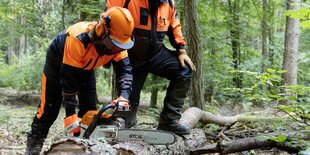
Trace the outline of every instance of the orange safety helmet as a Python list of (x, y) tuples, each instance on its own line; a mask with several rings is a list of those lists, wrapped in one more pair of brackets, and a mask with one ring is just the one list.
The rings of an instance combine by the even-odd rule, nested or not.
[[(97, 36), (103, 39), (108, 36), (112, 43), (119, 48), (124, 50), (129, 49), (134, 46), (134, 39), (132, 34), (134, 27), (134, 23), (133, 18), (130, 13), (126, 8), (122, 8), (117, 6), (109, 9), (105, 12), (100, 15), (100, 23), (96, 26), (95, 30)], [(105, 26), (105, 28), (102, 27)]]

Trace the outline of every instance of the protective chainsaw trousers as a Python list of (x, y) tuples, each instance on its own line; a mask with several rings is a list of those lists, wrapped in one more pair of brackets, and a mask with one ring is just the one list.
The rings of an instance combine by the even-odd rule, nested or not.
[(140, 94), (146, 79), (147, 75), (150, 73), (170, 80), (170, 83), (168, 87), (164, 101), (164, 107), (160, 115), (161, 122), (164, 122), (168, 124), (173, 124), (179, 120), (181, 116), (180, 110), (183, 106), (186, 95), (189, 89), (191, 78), (192, 77), (190, 68), (186, 65), (183, 69), (180, 64), (178, 60), (176, 51), (171, 51), (165, 47), (162, 47), (156, 55), (150, 59), (146, 61), (131, 59), (130, 60), (133, 67), (132, 74), (133, 72), (133, 79), (132, 90), (131, 94), (129, 98), (131, 105), (131, 112), (127, 114), (126, 124), (128, 128), (136, 124), (136, 114), (139, 103), (140, 98)]
[[(62, 93), (62, 89), (60, 83), (60, 74), (59, 74), (62, 61), (62, 54), (56, 49), (57, 45), (52, 43), (47, 50), (46, 60), (42, 77), (41, 102), (38, 108), (38, 111), (35, 116), (31, 128), (31, 132), (27, 133), (31, 136), (46, 138), (49, 130), (54, 121), (56, 120), (60, 110), (63, 98)], [(96, 110), (96, 81), (95, 77), (94, 70), (86, 70), (81, 73), (81, 79), (82, 80), (78, 81), (79, 86), (79, 90), (78, 97), (79, 103), (78, 107), (79, 109), (78, 116), (81, 117), (89, 110)]]

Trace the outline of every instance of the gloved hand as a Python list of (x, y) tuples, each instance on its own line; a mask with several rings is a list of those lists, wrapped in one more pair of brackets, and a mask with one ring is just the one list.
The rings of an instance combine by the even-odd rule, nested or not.
[(78, 117), (77, 114), (74, 114), (70, 116), (64, 118), (64, 125), (65, 135), (74, 135), (75, 133), (79, 133), (80, 131), (80, 124), (81, 118)]
[(118, 102), (118, 111), (130, 111), (130, 107), (129, 100), (123, 97), (124, 96), (120, 96), (111, 102), (113, 103), (111, 104), (117, 104)]
[(178, 58), (179, 61), (182, 67), (185, 67), (185, 63), (187, 63), (192, 71), (196, 71), (196, 67), (195, 66), (192, 62), (190, 58), (188, 56), (185, 50), (186, 49), (179, 49)]

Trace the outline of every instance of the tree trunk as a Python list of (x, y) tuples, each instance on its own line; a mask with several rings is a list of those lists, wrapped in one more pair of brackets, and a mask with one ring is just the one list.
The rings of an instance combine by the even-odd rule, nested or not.
[(198, 24), (198, 20), (197, 5), (198, 1), (186, 0), (184, 0), (184, 5), (185, 15), (187, 26), (188, 32), (187, 30), (188, 46), (189, 56), (190, 56), (197, 69), (193, 74), (192, 82), (190, 90), (190, 99), (192, 106), (198, 107), (202, 109), (204, 109), (205, 100), (204, 97), (204, 80), (203, 75), (204, 77), (203, 68), (203, 54), (202, 47), (200, 43), (201, 39), (199, 35), (200, 34)]
[[(297, 70), (298, 64), (297, 66), (298, 54), (299, 33), (299, 19), (294, 19), (288, 16), (286, 18), (285, 45), (284, 49), (283, 66), (283, 70), (287, 71), (287, 72), (283, 74), (283, 79), (282, 84), (285, 85), (296, 85), (297, 83)], [(300, 6), (300, 0), (288, 0), (287, 3), (287, 10), (298, 10)]]
[[(215, 153), (219, 152), (221, 154), (225, 154), (239, 152), (256, 149), (263, 148), (276, 148), (287, 151), (288, 152), (294, 154), (298, 153), (303, 147), (300, 145), (293, 145), (288, 142), (278, 142), (270, 140), (267, 138), (261, 138), (264, 136), (259, 136), (257, 137), (252, 137), (229, 141), (225, 141), (212, 144), (206, 146), (198, 149), (192, 150), (190, 154), (195, 155), (210, 153)], [(300, 137), (299, 133), (294, 132), (292, 133), (278, 133), (266, 134), (265, 136), (269, 136), (276, 137), (280, 135), (283, 135), (287, 137), (293, 137), (295, 138)]]
[(7, 63), (8, 65), (12, 65), (12, 60), (13, 62), (12, 58), (13, 60), (13, 45), (11, 44), (8, 45), (7, 58)]
[[(11, 25), (9, 29), (10, 39), (10, 43), (8, 44), (7, 59), (7, 64), (12, 65), (14, 50), (14, 35), (15, 37), (14, 33), (15, 29), (14, 31), (14, 24), (15, 26), (14, 21), (15, 23), (14, 18), (11, 22)], [(11, 10), (12, 12), (16, 11), (14, 9), (14, 0), (9, 1), (12, 3)]]
[[(86, 19), (86, 12), (82, 10), (80, 13), (80, 19), (81, 21), (85, 21)], [(81, 0), (81, 5), (85, 5), (87, 1), (88, 0)]]
[(61, 14), (62, 20), (62, 29), (64, 30), (66, 26), (65, 20), (66, 16), (65, 12), (66, 6), (66, 0), (63, 0), (62, 3), (63, 3), (62, 6)]
[(262, 0), (262, 11), (263, 9), (262, 16), (261, 26), (262, 30), (261, 32), (262, 38), (262, 61), (261, 72), (264, 74), (269, 66), (269, 61), (268, 63), (269, 58), (268, 45), (268, 33), (267, 16), (268, 9), (267, 4), (267, 0)]
[[(157, 85), (156, 85), (152, 87), (151, 94), (150, 106), (151, 108), (155, 108), (157, 105), (158, 90), (159, 90)], [(158, 79), (158, 77), (154, 75), (152, 75), (152, 81), (153, 85), (155, 83), (157, 83)]]
[[(151, 145), (142, 141), (131, 141), (112, 144), (107, 143), (105, 139), (101, 138), (87, 139), (83, 139), (71, 137), (60, 137), (45, 153), (50, 155), (60, 153), (65, 155), (70, 154), (132, 154), (139, 155), (150, 154), (155, 155), (168, 154), (188, 154), (218, 152), (223, 154), (228, 153), (237, 152), (254, 149), (265, 147), (273, 148), (274, 147), (288, 151), (292, 153), (296, 153), (305, 147), (304, 144), (296, 146), (297, 145), (291, 145), (290, 141), (278, 142), (268, 140), (268, 138), (261, 138), (265, 135), (259, 135), (259, 137), (245, 138), (236, 140), (220, 141), (214, 144), (210, 144), (203, 129), (192, 129), (190, 135), (177, 136), (176, 142), (171, 145)], [(264, 116), (258, 117), (254, 115), (250, 117), (241, 115), (235, 116), (216, 116), (195, 107), (191, 107), (184, 112), (179, 122), (189, 124), (192, 128), (198, 124), (198, 122), (205, 123), (214, 123), (226, 126), (237, 121), (240, 122), (249, 122), (253, 121), (266, 120), (270, 121), (268, 117)], [(301, 139), (308, 141), (310, 136), (305, 133), (296, 131), (291, 133), (282, 132), (280, 133), (268, 134), (265, 136), (274, 136), (276, 137), (281, 134), (287, 137), (292, 137)], [(276, 119), (280, 121), (283, 120), (283, 116)], [(201, 146), (206, 146), (202, 148)]]
[(110, 82), (112, 82), (111, 97), (112, 100), (118, 97), (118, 90), (116, 80), (116, 75), (114, 71), (113, 70), (112, 77), (112, 81)]
[(268, 51), (269, 49), (269, 61), (271, 67), (273, 64), (274, 49), (275, 45), (274, 40), (274, 19), (275, 9), (274, 5), (273, 0), (269, 0), (268, 3), (269, 12), (268, 19), (269, 17), (268, 22), (269, 23), (268, 30), (269, 46)]
[(239, 70), (239, 64), (241, 63), (240, 44), (240, 31), (239, 24), (240, 26), (239, 12), (240, 7), (239, 3), (240, 3), (238, 0), (234, 1), (228, 0), (229, 7), (229, 11), (232, 17), (231, 20), (229, 20), (231, 39), (231, 46), (233, 54), (232, 53), (233, 61), (233, 68), (237, 71), (234, 76), (233, 79), (234, 84), (235, 82), (235, 87), (240, 88), (242, 87), (242, 74), (238, 72)]
[(26, 38), (24, 34), (20, 36), (19, 41), (19, 50), (18, 54), (19, 52), (18, 57), (19, 59), (23, 57), (26, 53), (25, 54), (26, 48), (25, 50), (26, 46)]

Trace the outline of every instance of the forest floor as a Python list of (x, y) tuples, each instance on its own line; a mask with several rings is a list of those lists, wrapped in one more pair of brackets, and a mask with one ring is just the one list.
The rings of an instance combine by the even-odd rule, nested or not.
[[(0, 88), (0, 155), (17, 155), (24, 154), (26, 148), (27, 132), (30, 131), (31, 125), (33, 118), (36, 114), (40, 96), (39, 96), (38, 92), (32, 92), (18, 91), (10, 89), (4, 88)], [(159, 114), (159, 109), (148, 109), (147, 112), (139, 110), (138, 114), (139, 128), (155, 129), (157, 124), (156, 116), (160, 115)], [(57, 119), (54, 123), (50, 129), (47, 139), (45, 141), (43, 150), (47, 149), (47, 147), (51, 145), (55, 138), (56, 138), (63, 134), (63, 119), (65, 115), (63, 107), (61, 109)]]
[[(31, 124), (34, 116), (36, 112), (39, 101), (39, 96), (37, 92), (19, 92), (12, 90), (8, 90), (0, 87), (0, 155), (15, 154), (17, 155), (24, 154), (26, 147), (27, 132), (30, 131)], [(160, 108), (147, 108), (143, 107), (139, 109), (138, 116), (138, 128), (155, 129), (157, 124), (157, 119), (161, 110)], [(63, 134), (63, 124), (64, 112), (63, 108), (62, 108), (58, 117), (50, 129), (49, 134), (45, 142), (44, 146), (44, 150), (51, 145), (54, 140), (58, 137)], [(257, 150), (255, 151), (251, 150), (241, 154), (287, 154), (286, 152), (277, 150)], [(209, 125), (207, 130), (221, 130), (220, 128), (214, 125)]]

